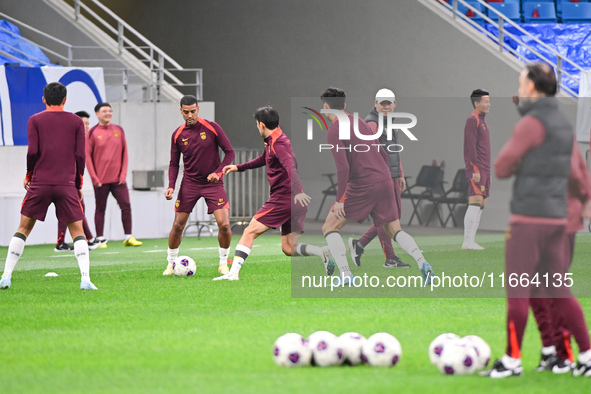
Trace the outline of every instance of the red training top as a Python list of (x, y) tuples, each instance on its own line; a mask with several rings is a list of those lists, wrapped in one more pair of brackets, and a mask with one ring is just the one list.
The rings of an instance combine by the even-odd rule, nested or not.
[(127, 173), (128, 163), (128, 154), (126, 141), (124, 131), (120, 126), (111, 123), (106, 126), (96, 125), (89, 130), (86, 147), (87, 167), (92, 180), (93, 185), (125, 182)]

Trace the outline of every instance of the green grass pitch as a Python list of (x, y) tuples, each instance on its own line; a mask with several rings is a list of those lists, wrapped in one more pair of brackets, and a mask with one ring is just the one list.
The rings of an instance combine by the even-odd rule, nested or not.
[[(491, 346), (494, 358), (501, 356), (505, 345), (505, 299), (497, 298), (350, 298), (292, 298), (290, 259), (281, 253), (279, 235), (260, 237), (241, 272), (239, 282), (212, 282), (217, 274), (217, 238), (186, 239), (181, 246), (181, 254), (188, 254), (196, 260), (198, 269), (195, 278), (162, 277), (166, 256), (166, 240), (146, 240), (140, 248), (124, 248), (121, 242), (110, 242), (108, 249), (91, 251), (91, 278), (100, 291), (79, 291), (79, 273), (74, 256), (54, 253), (51, 245), (27, 247), (13, 275), (12, 289), (0, 292), (0, 393), (67, 392), (131, 393), (138, 392), (260, 393), (393, 392), (451, 393), (470, 392), (589, 392), (591, 380), (533, 372), (539, 357), (540, 339), (531, 315), (523, 345), (524, 377), (496, 381), (476, 376), (443, 376), (428, 361), (427, 348), (432, 339), (444, 332), (453, 332), (461, 336), (475, 334), (484, 338)], [(395, 368), (350, 367), (289, 369), (277, 367), (272, 360), (272, 345), (275, 339), (286, 332), (297, 332), (306, 336), (317, 330), (327, 330), (339, 335), (347, 331), (355, 331), (367, 336), (382, 331), (391, 333), (400, 341), (403, 351), (401, 360)], [(475, 265), (489, 266), (500, 272), (503, 255), (503, 234), (478, 235), (478, 241), (488, 250), (481, 252), (459, 250), (461, 235), (415, 237), (435, 271), (461, 272)], [(574, 266), (575, 282), (586, 283), (591, 274), (587, 259), (591, 252), (591, 235), (578, 236)], [(383, 261), (375, 241), (368, 246), (364, 262), (366, 269), (380, 272)], [(314, 257), (295, 259), (293, 264), (310, 265), (321, 272), (321, 263)], [(580, 299), (587, 317), (591, 316), (590, 299)], [(410, 256), (400, 253), (401, 257), (417, 271)], [(0, 247), (0, 266), (8, 250)], [(43, 277), (50, 271), (58, 273), (59, 277)], [(232, 250), (238, 241), (234, 236)]]

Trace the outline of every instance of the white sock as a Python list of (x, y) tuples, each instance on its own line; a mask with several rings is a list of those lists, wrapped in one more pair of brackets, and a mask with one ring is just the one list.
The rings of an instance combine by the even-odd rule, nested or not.
[(306, 244), (302, 244), (298, 243), (300, 244), (296, 244), (295, 251), (295, 255), (298, 256), (307, 256), (312, 255), (320, 257), (324, 256), (323, 255), (322, 248), (314, 245)]
[(167, 253), (167, 255), (168, 267), (171, 268), (174, 262), (178, 257), (179, 252), (179, 248), (173, 249), (168, 248)]
[(95, 238), (101, 241), (101, 242), (105, 240), (105, 237), (103, 236), (98, 236)]
[(501, 359), (502, 362), (505, 367), (505, 368), (512, 369), (519, 367), (521, 364), (521, 359), (519, 358), (513, 358), (509, 356), (506, 354), (504, 354)]
[(128, 241), (131, 237), (133, 235), (129, 234), (125, 234), (125, 236), (124, 241)]
[(238, 274), (245, 260), (252, 250), (244, 245), (238, 244), (235, 249), (235, 253), (231, 269), (229, 274)]
[(10, 279), (15, 266), (23, 253), (26, 241), (26, 236), (21, 233), (16, 233), (12, 238), (9, 245), (5, 266), (2, 278), (9, 277)]
[(409, 234), (402, 230), (399, 230), (394, 236), (394, 241), (396, 241), (406, 253), (410, 255), (417, 263), (420, 270), (424, 262), (426, 261), (420, 249), (414, 240)]
[(484, 207), (481, 206), (478, 212), (478, 213), (475, 225), (471, 235), (471, 239), (475, 242), (475, 237), (478, 230), (481, 217)]
[(591, 362), (591, 349), (589, 349), (587, 350), (579, 353), (578, 358), (579, 363), (583, 364), (584, 365), (590, 362)]
[(467, 209), (464, 220), (464, 243), (468, 244), (473, 243), (478, 223), (480, 211), (480, 204), (470, 204)]
[(328, 246), (339, 269), (341, 277), (352, 275), (349, 267), (346, 255), (347, 250), (344, 242), (341, 236), (339, 231), (330, 231), (325, 234), (325, 238)]
[(220, 265), (227, 264), (228, 256), (229, 256), (230, 248), (225, 248), (219, 247), (219, 259), (220, 259), (219, 263)]
[(555, 346), (551, 346), (547, 347), (542, 347), (541, 351), (542, 355), (548, 356), (556, 353), (556, 349)]
[(77, 261), (80, 269), (82, 280), (86, 280), (90, 281), (89, 272), (90, 263), (89, 260), (89, 251), (88, 244), (86, 240), (82, 235), (76, 238), (74, 245), (74, 250)]

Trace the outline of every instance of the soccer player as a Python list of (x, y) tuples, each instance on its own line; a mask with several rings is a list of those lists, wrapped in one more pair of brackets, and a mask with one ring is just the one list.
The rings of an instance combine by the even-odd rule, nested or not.
[(90, 281), (89, 270), (90, 265), (88, 244), (84, 234), (82, 223), (84, 215), (80, 200), (82, 196), (81, 190), (85, 164), (85, 144), (84, 125), (79, 117), (63, 110), (66, 101), (67, 89), (60, 83), (51, 83), (45, 86), (43, 100), (47, 110), (29, 117), (27, 128), (28, 139), (27, 172), (23, 184), (27, 192), (22, 204), (20, 226), (10, 241), (3, 274), (0, 283), (0, 289), (7, 289), (11, 287), (12, 273), (24, 250), (26, 241), (37, 220), (44, 221), (49, 205), (54, 204), (58, 220), (66, 222), (74, 243), (74, 250), (81, 274), (80, 288), (84, 290), (97, 290), (96, 286)]
[[(200, 118), (198, 102), (196, 96), (186, 95), (180, 99), (180, 112), (185, 122), (173, 132), (171, 142), (171, 158), (169, 168), (169, 186), (165, 193), (165, 197), (168, 201), (172, 199), (179, 170), (180, 155), (183, 155), (184, 170), (182, 182), (175, 206), (175, 216), (172, 228), (169, 235), (167, 265), (163, 275), (171, 275), (173, 271), (172, 266), (178, 255), (182, 237), (182, 232), (196, 203), (202, 196), (205, 200), (208, 208), (208, 214), (214, 214), (218, 228), (219, 256), (219, 263), (218, 272), (224, 274), (228, 272), (227, 262), (231, 240), (231, 231), (229, 217), (229, 202), (223, 186), (222, 169), (234, 160), (235, 154), (232, 146), (225, 133), (217, 123)], [(226, 154), (221, 162), (219, 151), (220, 147)]]
[(89, 130), (87, 142), (87, 167), (94, 187), (96, 204), (95, 215), (95, 222), (97, 237), (102, 244), (99, 248), (106, 248), (107, 244), (104, 235), (104, 220), (108, 196), (110, 192), (119, 204), (125, 237), (123, 242), (125, 246), (139, 246), (143, 244), (132, 236), (132, 221), (130, 200), (126, 182), (128, 159), (127, 145), (123, 129), (119, 126), (112, 123), (112, 109), (109, 103), (104, 102), (96, 104), (95, 111), (99, 123)]
[[(377, 147), (368, 151), (359, 151), (354, 148), (358, 144), (378, 144), (378, 140), (362, 141), (354, 131), (354, 116), (346, 113), (346, 94), (341, 88), (329, 87), (321, 95), (324, 110), (332, 110), (327, 115), (332, 124), (327, 132), (327, 142), (334, 147), (332, 151), (336, 166), (338, 183), (336, 201), (332, 207), (322, 228), (328, 246), (340, 272), (340, 277), (334, 281), (337, 285), (351, 283), (353, 278), (346, 257), (346, 247), (339, 232), (350, 219), (362, 223), (370, 214), (376, 227), (383, 227), (389, 237), (393, 239), (410, 255), (414, 258), (422, 274), (424, 284), (430, 283), (433, 273), (432, 267), (426, 260), (413, 238), (401, 228), (397, 210), (394, 206), (395, 197), (394, 186), (389, 170), (385, 150)], [(340, 117), (349, 121), (350, 140), (339, 140)], [(359, 120), (357, 127), (360, 133), (364, 135), (374, 134), (364, 120)]]
[[(514, 174), (513, 195), (510, 204), (511, 215), (506, 239), (505, 258), (505, 278), (526, 276), (534, 280), (537, 273), (541, 286), (507, 285), (507, 342), (506, 353), (485, 373), (492, 378), (501, 378), (523, 374), (521, 362), (521, 346), (529, 311), (530, 297), (554, 298), (550, 304), (552, 316), (563, 316), (566, 327), (574, 336), (580, 349), (577, 365), (573, 371), (573, 375), (591, 376), (591, 353), (589, 335), (581, 306), (567, 286), (566, 274), (569, 263), (566, 253), (568, 240), (566, 231), (567, 217), (567, 191), (572, 159), (574, 140), (573, 130), (566, 116), (560, 111), (555, 95), (557, 88), (556, 77), (552, 68), (544, 63), (534, 63), (526, 66), (519, 76), (519, 89), (520, 103), (518, 109), (523, 118), (515, 126), (512, 136), (502, 149), (494, 163), (496, 175), (500, 178), (507, 178)], [(546, 274), (550, 282), (546, 284), (543, 278)]]
[(480, 222), (480, 218), (489, 196), (490, 188), (490, 178), (491, 156), (489, 129), (485, 121), (485, 115), (489, 113), (491, 104), (489, 92), (481, 89), (476, 89), (471, 94), (471, 101), (474, 109), (466, 121), (464, 132), (464, 151), (465, 171), (469, 186), (468, 192), (469, 196), (469, 205), (464, 217), (464, 240), (461, 249), (474, 250), (483, 250), (484, 248), (475, 242), (475, 236)]
[[(403, 262), (395, 253), (390, 236), (386, 232), (383, 227), (376, 227), (374, 223), (360, 239), (349, 238), (348, 243), (349, 248), (352, 259), (356, 266), (361, 266), (361, 257), (365, 248), (377, 235), (380, 241), (386, 260), (383, 267), (393, 267), (406, 268), (411, 266)], [(379, 117), (382, 116), (382, 124), (385, 129), (387, 122), (387, 114), (393, 112), (396, 107), (396, 98), (394, 93), (390, 89), (384, 88), (378, 91), (375, 97), (374, 107), (364, 120), (375, 135), (378, 130)], [(390, 175), (394, 184), (395, 200), (393, 201), (399, 219), (401, 215), (401, 194), (404, 190), (406, 186), (404, 175), (399, 152), (387, 150), (388, 164)], [(387, 135), (384, 131), (379, 138), (379, 142), (385, 146), (393, 144), (398, 144), (398, 130), (394, 130), (392, 134), (393, 140), (387, 141)]]
[[(75, 249), (72, 246), (64, 242), (66, 229), (67, 229), (67, 223), (58, 221), (58, 238), (56, 246), (54, 250), (56, 252), (68, 251), (72, 251)], [(84, 216), (83, 221), (83, 227), (86, 238), (88, 242), (89, 249), (93, 250), (99, 247), (103, 242), (94, 237), (86, 219)], [(84, 124), (85, 131), (85, 135), (87, 135), (89, 130), (89, 121), (90, 115), (84, 111), (80, 111), (75, 114), (80, 117)], [(81, 198), (81, 203), (84, 213), (85, 211), (85, 207), (84, 200), (85, 199)]]
[(254, 160), (238, 165), (230, 165), (223, 168), (224, 174), (266, 166), (267, 177), (270, 185), (270, 198), (256, 213), (245, 230), (236, 248), (232, 266), (228, 274), (213, 279), (216, 280), (239, 280), (239, 272), (250, 252), (255, 239), (270, 229), (280, 227), (282, 232), (282, 251), (289, 256), (302, 256), (315, 255), (321, 257), (328, 275), (332, 275), (334, 268), (334, 262), (328, 248), (322, 248), (311, 245), (297, 243), (299, 237), (303, 231), (303, 225), (310, 197), (305, 193), (297, 172), (297, 161), (291, 147), (291, 142), (279, 126), (279, 113), (273, 108), (268, 106), (259, 108), (254, 115), (258, 131), (263, 138), (265, 146), (263, 154)]

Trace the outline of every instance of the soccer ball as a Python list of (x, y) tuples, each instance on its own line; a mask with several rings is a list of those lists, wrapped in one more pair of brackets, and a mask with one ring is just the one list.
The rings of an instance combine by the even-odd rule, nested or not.
[(343, 349), (340, 344), (339, 338), (330, 332), (324, 331), (317, 331), (309, 336), (308, 340), (308, 344), (312, 352), (312, 365), (323, 367), (334, 366), (342, 364), (345, 358)]
[(276, 364), (280, 366), (291, 367), (302, 366), (306, 366), (310, 363), (311, 355), (311, 351), (305, 339), (300, 335), (296, 333), (287, 333), (278, 338), (274, 343), (273, 358)]
[(429, 347), (429, 358), (432, 364), (438, 368), (439, 366), (440, 357), (446, 343), (452, 340), (461, 338), (457, 335), (452, 333), (444, 333), (435, 338), (431, 343)]
[(191, 258), (187, 256), (180, 256), (173, 262), (173, 273), (177, 276), (193, 276), (196, 271), (196, 265), (195, 261)]
[(465, 375), (473, 373), (475, 370), (477, 362), (477, 355), (473, 346), (460, 339), (455, 339), (446, 343), (441, 354), (438, 368), (443, 374), (454, 375)]
[(487, 367), (491, 357), (491, 349), (489, 345), (481, 337), (474, 335), (469, 335), (462, 338), (467, 344), (473, 346), (476, 352), (477, 356), (477, 360), (475, 370), (479, 370)]
[(402, 352), (401, 346), (398, 340), (388, 333), (376, 333), (366, 340), (362, 347), (361, 357), (364, 362), (369, 364), (372, 366), (387, 366), (392, 367), (396, 365), (400, 359)]
[(344, 353), (344, 363), (351, 365), (359, 365), (361, 362), (361, 349), (366, 340), (364, 336), (354, 332), (348, 332), (339, 336), (340, 343), (343, 349)]

